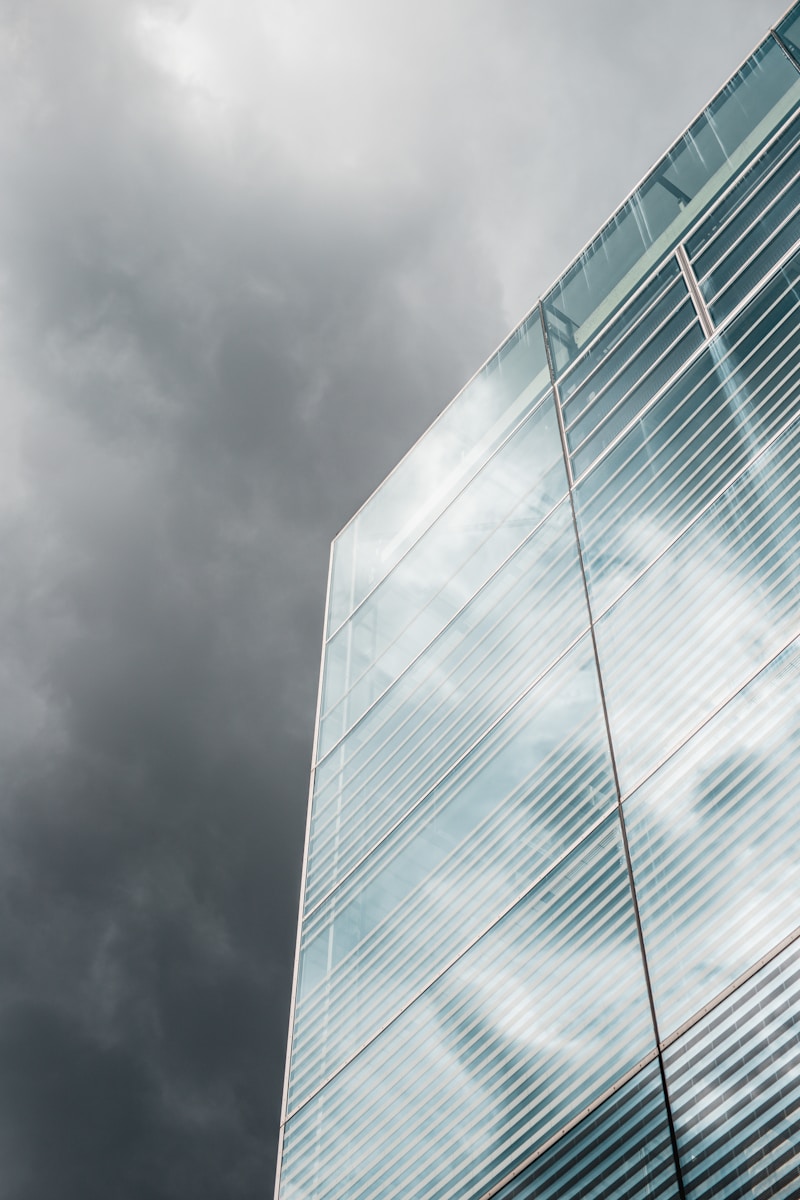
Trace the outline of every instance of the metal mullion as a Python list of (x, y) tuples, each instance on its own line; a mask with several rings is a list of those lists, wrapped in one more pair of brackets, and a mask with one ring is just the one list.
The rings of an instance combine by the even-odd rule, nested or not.
[[(633, 475), (629, 476), (619, 495), (627, 495), (624, 504), (616, 509), (612, 524), (619, 525), (624, 517), (632, 510), (641, 507), (642, 489), (632, 490), (652, 468), (652, 462), (646, 461), (640, 465)], [(664, 461), (657, 476), (661, 481), (658, 491), (653, 494), (653, 502), (657, 502), (663, 496), (664, 488), (663, 478), (667, 470), (674, 464), (679, 452), (680, 444), (677, 440), (696, 413), (710, 406), (721, 388), (716, 388), (699, 409), (688, 413), (680, 426), (661, 445), (666, 450), (673, 444), (677, 445), (670, 457)], [(610, 511), (619, 497), (608, 497), (608, 490), (611, 484), (616, 481), (624, 468), (624, 463), (605, 484), (600, 496), (606, 493), (606, 503), (592, 515), (586, 527), (590, 529), (608, 517)], [(702, 433), (708, 426), (716, 413), (712, 407), (697, 433)], [(699, 383), (684, 399), (686, 405), (700, 385)], [(713, 371), (703, 377), (700, 383), (705, 383)], [(735, 430), (729, 436), (728, 441), (733, 441)]]
[(686, 251), (685, 246), (682, 242), (675, 247), (675, 254), (706, 340), (710, 340), (714, 335), (714, 325), (704, 298), (700, 289)]
[[(770, 30), (771, 35), (784, 54), (795, 69), (800, 71), (800, 63), (797, 56), (793, 50), (778, 31), (777, 26)], [(782, 24), (786, 16), (788, 16), (794, 6), (793, 4), (778, 24)]]
[[(421, 798), (417, 798), (410, 808), (402, 814), (391, 828), (396, 829), (400, 820), (404, 820), (415, 808), (420, 799), (428, 795), (429, 788), (437, 786), (445, 779), (450, 770), (456, 769), (466, 756), (473, 753), (477, 746), (492, 733), (498, 721), (505, 718), (530, 690), (540, 685), (543, 681), (577, 645), (585, 635), (585, 628), (565, 646), (564, 650), (553, 661), (548, 663), (536, 676), (533, 682), (524, 685), (522, 690), (502, 709), (500, 715), (491, 721), (485, 729), (476, 734), (475, 740), (467, 743), (467, 747), (449, 767), (445, 768), (445, 773), (433, 776), (433, 784), (427, 787)], [(359, 864), (376, 850), (388, 834), (384, 834), (359, 860)], [(343, 877), (327, 895), (331, 894), (340, 887), (351, 873), (349, 869), (348, 875)], [(324, 901), (319, 900), (313, 907), (317, 907)], [(307, 914), (314, 912), (313, 908)]]
[[(688, 303), (691, 308), (690, 296), (687, 292), (674, 307), (667, 312), (661, 322), (617, 369), (614, 373), (595, 394), (584, 409), (575, 418), (568, 422), (565, 417), (565, 429), (568, 433), (591, 412), (602, 399), (607, 392), (625, 371), (632, 366), (641, 353), (661, 334), (667, 324), (678, 315), (683, 307)], [(608, 414), (593, 428), (597, 429), (607, 418)], [(607, 358), (598, 364), (597, 371), (605, 364)], [(629, 396), (632, 387), (624, 394)], [(646, 374), (650, 374), (651, 366)]]
[[(628, 889), (632, 906), (647, 997), (656, 1046), (660, 1041), (657, 1015), (639, 908), (622, 800), (622, 790), (613, 739), (599, 651), (577, 515), (573, 485), (570, 483), (570, 501), (574, 531), (589, 621), (589, 628), (600, 696), (600, 703), (616, 795), (616, 808), (626, 868)], [(668, 1099), (664, 1063), (659, 1052), (658, 1062), (666, 1103), (667, 1117), (677, 1185), (681, 1200), (687, 1200), (682, 1178), (678, 1144)], [(568, 449), (559, 400), (558, 387), (554, 379), (554, 372), (550, 344), (545, 327), (545, 345), (550, 366), (563, 451), (568, 459)]]
[[(528, 1133), (531, 1129), (537, 1112), (531, 1109), (528, 1096), (524, 1092), (517, 1095), (517, 1102), (513, 1111), (507, 1118), (503, 1127), (499, 1132), (500, 1136), (506, 1135), (506, 1143), (500, 1148), (492, 1150), (495, 1161), (508, 1157), (509, 1142), (508, 1131), (513, 1132), (516, 1126), (524, 1122)], [(592, 1079), (592, 1067), (588, 1064), (583, 1064), (583, 1070), (575, 1072), (570, 1080), (569, 1090), (565, 1095), (576, 1101), (585, 1090), (586, 1081)], [(545, 1117), (553, 1113), (559, 1096), (557, 1090), (551, 1086), (548, 1097), (548, 1104), (538, 1111)], [(552, 1144), (552, 1138), (563, 1136), (564, 1128), (557, 1133), (547, 1138), (545, 1144), (548, 1146)], [(548, 1073), (551, 1081), (556, 1067)], [(517, 1137), (511, 1137), (510, 1145), (517, 1141)], [(633, 1070), (639, 1070), (642, 1059), (640, 1061)], [(489, 1195), (496, 1194), (494, 1187)], [(515, 1175), (517, 1170), (524, 1170), (524, 1168), (515, 1168)], [(453, 1187), (458, 1188), (458, 1184), (454, 1183)], [(571, 1120), (569, 1127), (574, 1126)], [(530, 1165), (530, 1160), (525, 1161)], [(449, 1195), (453, 1196), (452, 1190)]]

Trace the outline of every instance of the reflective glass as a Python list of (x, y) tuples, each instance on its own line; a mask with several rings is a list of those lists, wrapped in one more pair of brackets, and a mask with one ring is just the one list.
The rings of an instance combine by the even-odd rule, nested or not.
[(304, 920), (289, 1102), (290, 1112), (405, 1005), (458, 954), (474, 941), (563, 851), (616, 802), (591, 640), (587, 637), (504, 716), (437, 787), (433, 789), (327, 901)]
[(687, 294), (676, 255), (672, 255), (643, 285), (614, 319), (607, 323), (588, 349), (572, 365), (560, 381), (559, 392), (566, 429), (571, 430), (594, 407), (598, 393), (615, 373), (640, 351), (667, 314), (673, 312)]
[(544, 300), (545, 320), (558, 374), (572, 362), (647, 275), (692, 226), (735, 175), (760, 148), (800, 98), (800, 78), (776, 43), (769, 38), (739, 71), (616, 214)]
[(708, 215), (686, 241), (686, 250), (695, 274), (701, 282), (730, 251), (739, 238), (742, 228), (750, 223), (747, 214), (756, 214), (771, 204), (784, 190), (795, 174), (796, 153), (800, 140), (800, 114), (793, 110), (783, 125), (737, 180), (712, 208)]
[(800, 925), (800, 804), (800, 646), (795, 642), (769, 665), (625, 803), (625, 815), (639, 907), (661, 1038), (667, 1036)]
[(576, 507), (590, 593), (596, 615), (605, 610), (737, 474), (800, 408), (800, 255), (796, 255), (728, 327), (724, 329), (576, 486)]
[(481, 1194), (641, 1060), (653, 1047), (653, 1036), (617, 814), (591, 833), (376, 1039), (286, 1123), (282, 1192), (283, 1196), (382, 1200), (419, 1195), (435, 1200)]
[(372, 589), (388, 573), (546, 390), (550, 383), (538, 308), (514, 333), (442, 414), (334, 542), (327, 633), (332, 634)]
[(618, 351), (607, 355), (575, 398), (583, 402), (583, 393), (588, 387), (592, 397), (589, 409), (566, 430), (574, 475), (581, 475), (617, 436), (647, 405), (703, 343), (704, 335), (684, 281), (680, 278), (674, 282), (662, 301), (646, 313), (640, 323), (627, 337)]
[(781, 258), (794, 247), (800, 235), (800, 116), (796, 116), (765, 153), (757, 160), (686, 245), (702, 292), (715, 322), (720, 323), (754, 289)]
[(800, 14), (796, 5), (792, 11), (777, 28), (778, 33), (793, 55), (796, 63), (800, 66)]
[(665, 1052), (666, 1077), (687, 1200), (748, 1200), (755, 1197), (778, 1197), (788, 1200), (800, 1194), (800, 1020), (800, 945), (796, 942), (733, 994)]
[(762, 667), (797, 633), (800, 626), (800, 521), (797, 516), (800, 493), (800, 421), (796, 420), (773, 442), (595, 626), (612, 735), (623, 793), (629, 791), (697, 726)]
[(317, 768), (312, 808), (306, 910), (315, 906), (481, 736), (492, 723), (588, 628), (588, 615), (569, 502), (564, 500), (498, 572)]
[(660, 1071), (655, 1060), (645, 1067), (594, 1112), (566, 1134), (511, 1183), (497, 1193), (495, 1200), (641, 1200), (678, 1200), (679, 1193)]
[(318, 753), (325, 754), (423, 650), (553, 508), (566, 491), (566, 478), (552, 394), (538, 406), (364, 602), (326, 645)]

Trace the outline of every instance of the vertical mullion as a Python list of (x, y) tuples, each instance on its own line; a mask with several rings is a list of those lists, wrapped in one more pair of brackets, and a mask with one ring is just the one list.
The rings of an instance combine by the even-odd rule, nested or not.
[(617, 801), (617, 806), (629, 885), (654, 1035), (677, 1183), (681, 1200), (687, 1200), (682, 1176), (677, 1141), (669, 1099), (652, 987), (646, 953), (621, 796), (621, 791), (598, 648), (594, 621), (577, 518), (572, 472), (553, 360), (541, 300), (539, 306), (548, 365), (550, 372), (556, 416), (567, 473), (569, 496), (573, 528), (583, 586), (599, 689), (603, 720), (605, 728)]
[(796, 70), (800, 71), (800, 64), (790, 46), (786, 43), (778, 32), (774, 27), (770, 32), (772, 37), (789, 61)]

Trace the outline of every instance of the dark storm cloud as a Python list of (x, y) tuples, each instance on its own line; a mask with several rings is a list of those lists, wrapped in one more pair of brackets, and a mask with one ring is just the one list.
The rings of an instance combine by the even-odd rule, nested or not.
[(571, 4), (458, 2), (291, 4), (5, 0), (0, 31), (0, 285), (3, 406), (0, 625), (0, 980), (0, 1192), (9, 1200), (266, 1196), (272, 1180), (328, 541), (433, 416), (778, 13), (772, 3), (679, 0), (669, 11), (624, 0)]

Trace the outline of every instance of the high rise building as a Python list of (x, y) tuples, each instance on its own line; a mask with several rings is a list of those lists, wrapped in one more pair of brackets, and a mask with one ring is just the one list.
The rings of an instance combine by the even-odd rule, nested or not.
[(280, 1200), (546, 1200), (800, 1196), (800, 4), (790, 11), (336, 539), (333, 545), (278, 1185)]

